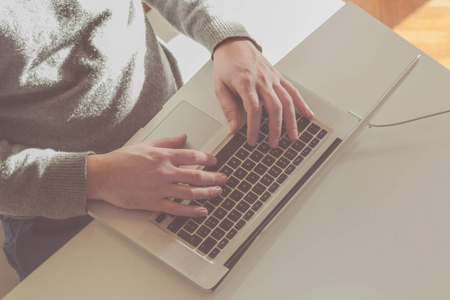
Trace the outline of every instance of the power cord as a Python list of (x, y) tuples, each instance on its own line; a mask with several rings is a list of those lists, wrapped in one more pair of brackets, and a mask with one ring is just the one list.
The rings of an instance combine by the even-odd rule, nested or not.
[(416, 121), (427, 118), (437, 116), (443, 114), (450, 113), (450, 110), (445, 110), (447, 111), (443, 111), (427, 115), (411, 119), (399, 122), (387, 124), (375, 124), (369, 123), (369, 128), (376, 127), (380, 128), (383, 127), (388, 127), (400, 125)]

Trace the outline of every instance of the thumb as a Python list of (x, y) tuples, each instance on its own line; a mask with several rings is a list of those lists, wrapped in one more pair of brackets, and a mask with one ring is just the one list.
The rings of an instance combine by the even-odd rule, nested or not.
[(164, 138), (148, 142), (149, 145), (154, 147), (165, 148), (170, 148), (177, 149), (183, 147), (186, 142), (187, 138), (187, 134), (181, 134), (181, 135), (174, 137), (172, 137)]

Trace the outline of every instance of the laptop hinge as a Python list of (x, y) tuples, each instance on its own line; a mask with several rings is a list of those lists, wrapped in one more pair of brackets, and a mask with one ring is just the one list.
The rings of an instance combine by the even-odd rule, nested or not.
[(341, 139), (337, 138), (320, 157), (311, 167), (292, 188), (265, 218), (243, 243), (232, 255), (225, 263), (224, 266), (230, 269), (232, 269), (237, 262), (242, 256), (256, 238), (262, 231), (278, 213), (289, 201), (295, 194), (308, 180), (324, 162), (336, 149), (340, 145), (342, 141)]

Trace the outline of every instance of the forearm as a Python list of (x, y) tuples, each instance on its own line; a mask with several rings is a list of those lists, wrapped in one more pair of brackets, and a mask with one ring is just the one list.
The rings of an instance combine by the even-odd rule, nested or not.
[(255, 45), (259, 47), (246, 30), (241, 24), (223, 19), (213, 8), (209, 2), (204, 0), (145, 0), (146, 3), (157, 10), (180, 32), (190, 37), (204, 46), (212, 53), (215, 47), (221, 42), (231, 37), (244, 37), (252, 40)]
[(6, 215), (14, 217), (27, 218), (39, 216), (56, 219), (61, 219), (86, 214), (86, 162), (87, 152), (80, 153), (60, 152), (49, 149), (31, 149), (21, 145), (13, 145), (4, 140), (0, 140), (0, 213)]

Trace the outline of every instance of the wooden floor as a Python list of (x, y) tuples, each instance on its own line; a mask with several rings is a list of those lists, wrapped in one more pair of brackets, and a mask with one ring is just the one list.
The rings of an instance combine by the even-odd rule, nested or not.
[(440, 63), (450, 69), (450, 0), (353, 0), (351, 1), (391, 28), (401, 36), (432, 57)]

